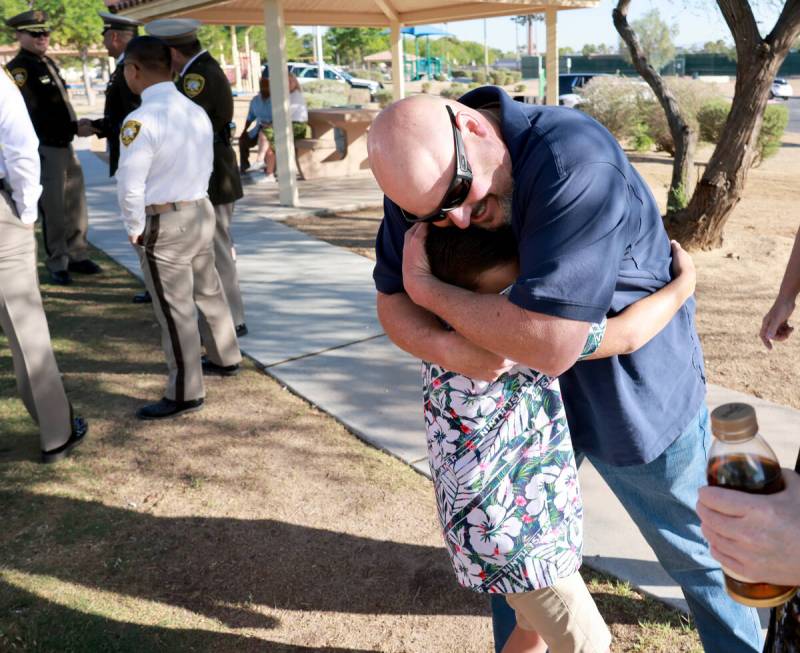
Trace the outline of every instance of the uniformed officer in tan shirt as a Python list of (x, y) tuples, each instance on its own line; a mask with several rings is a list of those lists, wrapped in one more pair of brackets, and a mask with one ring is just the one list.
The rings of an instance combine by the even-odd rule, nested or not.
[(88, 429), (86, 420), (73, 416), (53, 353), (38, 283), (34, 226), (37, 216), (37, 203), (41, 194), (38, 140), (19, 90), (5, 73), (0, 73), (0, 326), (9, 343), (19, 392), (28, 411), (39, 427), (43, 463), (59, 461), (83, 441)]
[(214, 167), (209, 183), (208, 194), (216, 215), (216, 227), (214, 243), (215, 261), (236, 326), (238, 336), (246, 335), (245, 315), (236, 267), (234, 246), (230, 231), (230, 226), (235, 201), (242, 197), (243, 193), (239, 169), (231, 142), (231, 128), (233, 117), (233, 98), (230, 84), (220, 65), (201, 45), (197, 37), (197, 31), (202, 23), (192, 19), (163, 19), (149, 22), (144, 29), (148, 34), (159, 38), (170, 46), (173, 63), (173, 70), (178, 76), (177, 87), (180, 92), (204, 109), (212, 123), (214, 135)]
[[(241, 359), (234, 324), (214, 262), (213, 238), (215, 227), (214, 211), (206, 193), (213, 165), (213, 134), (210, 121), (202, 109), (178, 92), (172, 80), (170, 49), (154, 37), (143, 36), (132, 39), (125, 50), (124, 75), (130, 89), (142, 97), (142, 106), (128, 115), (122, 125), (120, 161), (116, 176), (119, 204), (128, 237), (139, 253), (146, 285), (153, 298), (153, 307), (162, 330), (162, 342), (169, 373), (165, 396), (158, 402), (144, 406), (136, 412), (140, 419), (162, 419), (201, 409), (204, 399), (203, 372), (228, 376), (237, 373)], [(198, 308), (209, 327), (204, 341), (208, 358), (201, 363), (201, 343), (198, 325)]]

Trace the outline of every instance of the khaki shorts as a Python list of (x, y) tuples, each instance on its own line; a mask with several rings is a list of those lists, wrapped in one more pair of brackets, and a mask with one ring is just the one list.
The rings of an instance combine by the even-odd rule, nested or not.
[(548, 645), (550, 653), (603, 653), (609, 649), (611, 641), (611, 635), (590, 594), (578, 572), (572, 575), (558, 580), (555, 585), (539, 590), (524, 593), (506, 594), (505, 598), (516, 614), (517, 622), (521, 629), (536, 631)]

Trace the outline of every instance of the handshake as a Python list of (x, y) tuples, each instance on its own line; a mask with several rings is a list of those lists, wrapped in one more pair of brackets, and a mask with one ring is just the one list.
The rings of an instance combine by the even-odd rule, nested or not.
[(77, 132), (77, 136), (83, 137), (90, 136), (99, 132), (99, 129), (95, 128), (92, 124), (92, 120), (86, 118), (82, 118), (78, 121)]

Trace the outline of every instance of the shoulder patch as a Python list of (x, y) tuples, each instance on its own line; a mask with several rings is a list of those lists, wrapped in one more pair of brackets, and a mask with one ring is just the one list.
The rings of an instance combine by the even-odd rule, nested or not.
[(22, 87), (26, 83), (28, 75), (27, 70), (21, 66), (10, 71), (11, 77), (18, 87)]
[(123, 144), (127, 147), (133, 142), (138, 135), (142, 126), (141, 123), (135, 120), (127, 120), (122, 127), (120, 134), (120, 138)]
[(195, 73), (188, 73), (183, 80), (183, 89), (187, 96), (192, 98), (200, 94), (203, 90), (205, 86), (205, 79), (202, 75)]

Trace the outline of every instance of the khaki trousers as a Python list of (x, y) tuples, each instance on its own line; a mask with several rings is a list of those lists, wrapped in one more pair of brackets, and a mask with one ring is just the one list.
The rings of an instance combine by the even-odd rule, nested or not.
[(70, 261), (84, 261), (88, 256), (87, 232), (88, 228), (88, 217), (82, 169), (71, 145), (66, 147), (53, 147), (40, 145), (39, 150), (41, 165), (41, 182), (43, 189), (39, 204), (45, 247), (47, 255), (46, 265), (51, 272), (66, 270)]
[(162, 344), (168, 368), (168, 382), (165, 397), (175, 401), (187, 401), (201, 398), (205, 396), (201, 360), (201, 344), (197, 313), (199, 309), (208, 327), (204, 340), (207, 356), (213, 363), (224, 366), (237, 365), (241, 360), (234, 324), (214, 262), (213, 239), (216, 221), (212, 205), (206, 198), (196, 205), (160, 215), (147, 216), (142, 247), (137, 247), (147, 288), (153, 298), (153, 307), (162, 331)]
[(10, 345), (18, 390), (26, 409), (40, 428), (41, 450), (48, 451), (64, 445), (70, 436), (72, 427), (71, 408), (66, 396), (53, 352), (39, 288), (36, 266), (36, 246), (33, 225), (26, 225), (18, 218), (14, 204), (6, 191), (0, 191), (0, 325)]
[(220, 277), (225, 294), (235, 325), (239, 325), (245, 322), (244, 310), (236, 267), (234, 246), (230, 231), (230, 227), (234, 206), (234, 202), (213, 206), (216, 219), (216, 225), (214, 237), (214, 243), (215, 265)]

